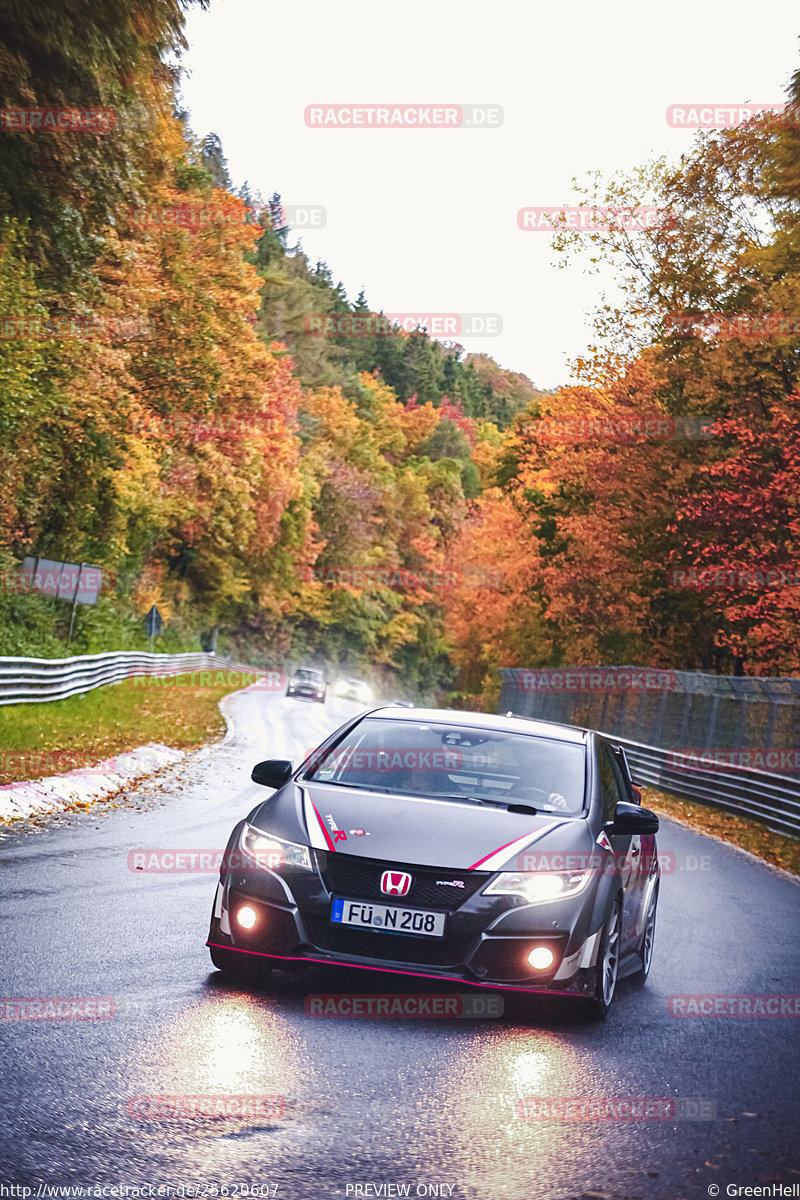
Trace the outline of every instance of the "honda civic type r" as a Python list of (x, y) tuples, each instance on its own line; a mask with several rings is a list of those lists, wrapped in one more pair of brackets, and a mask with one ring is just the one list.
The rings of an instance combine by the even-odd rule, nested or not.
[(258, 763), (252, 780), (277, 790), (234, 827), (223, 861), (207, 942), (214, 966), (237, 979), (258, 980), (272, 968), (307, 963), (337, 964), (578, 998), (596, 1018), (607, 1014), (618, 978), (630, 974), (643, 983), (650, 969), (659, 885), (655, 814), (642, 808), (622, 750), (597, 733), (547, 722), (446, 710), (382, 708), (356, 716), (329, 737), (298, 769), (283, 759)]

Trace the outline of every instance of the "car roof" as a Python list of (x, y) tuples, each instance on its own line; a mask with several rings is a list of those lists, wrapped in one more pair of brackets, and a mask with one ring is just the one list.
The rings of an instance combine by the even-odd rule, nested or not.
[(506, 716), (451, 709), (417, 708), (407, 710), (394, 707), (382, 707), (370, 711), (363, 716), (417, 723), (421, 721), (435, 721), (441, 724), (449, 724), (470, 728), (510, 732), (544, 737), (576, 744), (586, 744), (591, 732), (579, 727), (514, 715)]

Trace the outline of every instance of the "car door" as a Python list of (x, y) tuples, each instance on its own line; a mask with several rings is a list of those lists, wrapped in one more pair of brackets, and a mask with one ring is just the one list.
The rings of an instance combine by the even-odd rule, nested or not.
[[(641, 878), (640, 871), (641, 851), (640, 838), (627, 835), (608, 834), (623, 891), (621, 954), (625, 954), (632, 946), (635, 939), (636, 923), (641, 902)], [(632, 802), (633, 798), (617, 764), (611, 747), (606, 742), (597, 742), (599, 779), (603, 806), (603, 824), (614, 820), (618, 802), (622, 800)]]

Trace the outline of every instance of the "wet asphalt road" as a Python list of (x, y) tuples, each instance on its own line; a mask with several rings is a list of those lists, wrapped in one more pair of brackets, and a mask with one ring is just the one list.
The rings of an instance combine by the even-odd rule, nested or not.
[[(105, 1021), (0, 1021), (2, 1052), (0, 1184), (61, 1185), (195, 1186), (209, 1196), (225, 1185), (232, 1196), (248, 1187), (287, 1200), (399, 1194), (385, 1185), (409, 1186), (408, 1194), (450, 1196), (457, 1200), (532, 1200), (578, 1196), (688, 1198), (727, 1193), (727, 1185), (800, 1184), (797, 1019), (677, 1019), (667, 1013), (670, 994), (799, 993), (798, 887), (792, 880), (713, 840), (664, 821), (659, 850), (675, 853), (677, 870), (663, 877), (654, 966), (644, 991), (622, 984), (607, 1024), (583, 1026), (570, 1014), (507, 995), (503, 1018), (488, 1020), (319, 1020), (305, 1014), (304, 999), (311, 992), (445, 991), (436, 982), (318, 968), (306, 976), (277, 972), (268, 988), (252, 993), (222, 982), (204, 947), (216, 877), (131, 872), (126, 857), (133, 848), (223, 848), (231, 828), (265, 793), (249, 781), (250, 768), (261, 757), (298, 757), (357, 707), (332, 698), (325, 708), (252, 690), (234, 697), (235, 737), (136, 792), (129, 803), (47, 821), (42, 829), (17, 829), (2, 839), (2, 997), (111, 997), (117, 1016)], [(515, 1106), (525, 1096), (701, 1098), (716, 1107), (714, 1119), (669, 1121), (545, 1121), (520, 1119)], [(287, 1104), (283, 1118), (162, 1121), (130, 1118), (127, 1101), (134, 1095), (283, 1095)]]

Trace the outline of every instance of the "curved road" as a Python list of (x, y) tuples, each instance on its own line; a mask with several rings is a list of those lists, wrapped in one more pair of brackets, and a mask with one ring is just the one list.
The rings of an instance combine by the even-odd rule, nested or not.
[[(793, 880), (723, 845), (665, 820), (659, 839), (661, 854), (675, 854), (675, 869), (663, 877), (654, 966), (643, 992), (622, 984), (607, 1024), (585, 1026), (566, 1013), (509, 995), (500, 1019), (317, 1019), (306, 1014), (303, 1001), (310, 992), (444, 992), (435, 982), (320, 968), (304, 976), (277, 972), (268, 988), (252, 993), (222, 982), (204, 947), (215, 882), (212, 874), (153, 874), (128, 869), (128, 852), (140, 848), (222, 848), (234, 823), (266, 793), (248, 780), (252, 764), (263, 757), (298, 757), (357, 707), (332, 698), (325, 708), (250, 689), (231, 698), (235, 735), (118, 802), (8, 833), (0, 843), (4, 887), (2, 997), (109, 997), (117, 1012), (110, 1020), (13, 1020), (14, 1007), (3, 1007), (0, 1184), (38, 1188), (42, 1185), (102, 1188), (151, 1185), (142, 1195), (178, 1196), (191, 1185), (199, 1195), (258, 1193), (288, 1200), (411, 1195), (473, 1200), (560, 1200), (577, 1196), (683, 1198), (730, 1194), (729, 1185), (799, 1184), (796, 1017), (675, 1017), (667, 1003), (672, 994), (784, 995), (799, 993), (798, 888)], [(285, 1096), (284, 1115), (185, 1120), (143, 1119), (127, 1102), (139, 1095), (203, 1096), (222, 1093)], [(550, 1098), (676, 1099), (680, 1119), (631, 1121), (618, 1104), (603, 1120), (526, 1119), (517, 1112), (519, 1098)], [(574, 1116), (598, 1113), (589, 1104), (567, 1110)]]

